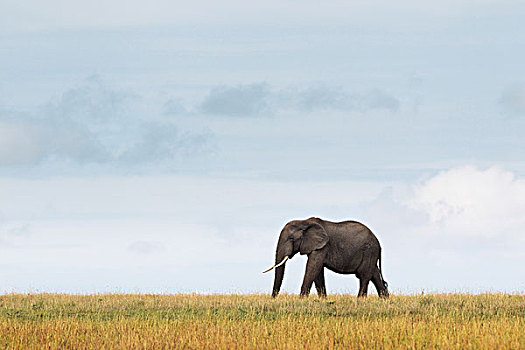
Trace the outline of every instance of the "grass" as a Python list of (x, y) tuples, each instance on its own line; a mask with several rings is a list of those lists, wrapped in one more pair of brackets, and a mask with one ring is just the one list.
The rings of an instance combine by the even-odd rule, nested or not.
[(0, 296), (0, 348), (117, 349), (137, 348), (142, 349), (328, 349), (336, 348), (355, 349), (419, 349), (423, 348), (454, 349), (525, 349), (525, 294), (494, 294), (472, 295), (465, 294), (395, 295), (386, 301), (371, 295), (365, 300), (345, 295), (331, 295), (326, 299), (320, 299), (315, 296), (305, 299), (290, 295), (282, 295), (275, 299), (265, 295), (139, 295), (111, 294), (105, 295), (10, 294)]

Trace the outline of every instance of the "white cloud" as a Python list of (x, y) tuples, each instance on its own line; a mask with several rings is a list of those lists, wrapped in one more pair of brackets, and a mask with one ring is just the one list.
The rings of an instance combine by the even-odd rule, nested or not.
[(523, 291), (524, 272), (521, 261), (525, 258), (525, 218), (523, 214), (525, 210), (525, 179), (511, 172), (496, 168), (481, 169), (470, 166), (461, 166), (440, 172), (424, 181), (393, 185), (387, 188), (374, 200), (363, 203), (361, 217), (378, 236), (383, 248), (383, 265), (386, 279), (394, 290), (417, 291), (421, 290), (479, 292), (490, 290)]
[(5, 165), (36, 164), (46, 159), (55, 157), (80, 161), (99, 161), (103, 159), (105, 151), (94, 136), (87, 131), (75, 125), (64, 125), (58, 124), (53, 121), (48, 121), (47, 123), (29, 118), (29, 119), (17, 121), (11, 120), (0, 120), (0, 164)]
[(160, 242), (156, 242), (140, 240), (141, 241), (136, 241), (130, 244), (129, 243), (128, 249), (129, 251), (140, 254), (151, 254), (161, 252), (165, 249), (164, 245)]
[(42, 157), (42, 151), (39, 147), (37, 138), (38, 130), (34, 127), (17, 123), (9, 123), (0, 121), (0, 164), (15, 164), (31, 162), (38, 160)]
[(444, 171), (416, 187), (414, 196), (409, 202), (409, 206), (413, 209), (422, 211), (428, 215), (430, 222), (429, 230), (434, 233), (441, 232), (446, 234), (478, 236), (495, 236), (509, 234), (525, 237), (525, 179), (516, 177), (513, 173), (494, 167), (482, 170), (469, 166)]
[(31, 225), (21, 222), (13, 221), (8, 222), (4, 222), (0, 223), (0, 248), (11, 248), (16, 247), (19, 242), (24, 240), (31, 235)]
[[(333, 220), (356, 219), (365, 223), (376, 233), (382, 244), (385, 277), (395, 291), (418, 291), (422, 289), (480, 291), (488, 289), (512, 291), (521, 286), (520, 270), (507, 269), (523, 259), (523, 179), (497, 168), (482, 170), (471, 167), (459, 167), (440, 173), (418, 185), (343, 181), (336, 182), (302, 181), (287, 182), (180, 176), (117, 176), (92, 178), (0, 179), (0, 245), (4, 267), (0, 274), (0, 278), (10, 282), (2, 288), (26, 291), (33, 289), (88, 292), (113, 290), (140, 291), (204, 291), (225, 292), (269, 291), (273, 276), (260, 273), (271, 264), (279, 231), (288, 220), (317, 216)], [(284, 289), (297, 294), (304, 273), (305, 257), (297, 257), (288, 265)], [(330, 292), (355, 292), (356, 278), (326, 273)], [(63, 278), (83, 275), (83, 281)]]

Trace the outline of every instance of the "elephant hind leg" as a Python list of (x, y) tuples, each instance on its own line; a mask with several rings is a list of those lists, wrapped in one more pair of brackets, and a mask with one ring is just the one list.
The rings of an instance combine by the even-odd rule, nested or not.
[(384, 284), (383, 280), (382, 280), (380, 272), (378, 268), (376, 268), (372, 276), (372, 281), (376, 289), (379, 296), (380, 297), (388, 297), (389, 295), (388, 291)]
[(360, 285), (358, 295), (358, 297), (366, 297), (367, 295), (368, 290), (368, 286), (370, 279), (370, 278), (361, 277), (359, 280), (360, 280)]
[(375, 267), (374, 258), (376, 262), (377, 260), (371, 252), (367, 252), (364, 257), (361, 264), (357, 270), (356, 277), (358, 277), (360, 281), (360, 285), (358, 295), (358, 297), (366, 297), (368, 290), (368, 285), (373, 275)]

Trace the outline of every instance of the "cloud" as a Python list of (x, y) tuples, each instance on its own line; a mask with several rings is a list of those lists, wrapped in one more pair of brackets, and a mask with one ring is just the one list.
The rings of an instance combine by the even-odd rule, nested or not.
[(374, 199), (361, 205), (361, 212), (358, 217), (370, 227), (380, 240), (383, 248), (383, 264), (386, 279), (395, 290), (422, 290), (479, 292), (489, 290), (499, 290), (514, 291), (523, 289), (523, 271), (519, 269), (525, 247), (525, 179), (511, 172), (495, 167), (482, 169), (471, 166), (462, 166), (446, 170), (432, 176), (421, 182), (399, 183), (387, 187)]
[(135, 241), (128, 246), (128, 250), (135, 253), (142, 254), (146, 254), (144, 255), (151, 254), (161, 252), (164, 250), (164, 245), (158, 242), (142, 241)]
[(163, 113), (166, 115), (176, 115), (187, 114), (188, 112), (186, 108), (183, 104), (181, 99), (175, 98), (171, 98), (164, 104), (163, 109)]
[(142, 1), (132, 0), (125, 1), (117, 0), (109, 2), (96, 0), (90, 2), (76, 1), (67, 2), (56, 0), (47, 1), (45, 5), (38, 1), (29, 1), (27, 7), (13, 0), (3, 2), (0, 14), (0, 29), (35, 30), (65, 28), (99, 28), (159, 26), (177, 23), (187, 23), (203, 25), (213, 23), (250, 23), (280, 25), (284, 23), (311, 25), (315, 23), (327, 24), (356, 23), (363, 24), (375, 19), (380, 23), (388, 23), (400, 18), (405, 23), (435, 17), (455, 18), (460, 14), (475, 14), (511, 13), (510, 8), (516, 11), (520, 9), (520, 3), (505, 1), (497, 2), (463, 0), (457, 1), (443, 1), (438, 4), (409, 0), (399, 1), (394, 3), (382, 0), (371, 3), (363, 1), (331, 1), (322, 7), (315, 1), (292, 2), (284, 6), (281, 1), (272, 0), (261, 3), (248, 4), (242, 1), (234, 0), (221, 1), (219, 5), (216, 1), (200, 0), (185, 3), (162, 0), (154, 0), (146, 3)]
[(83, 81), (81, 85), (70, 89), (64, 92), (56, 102), (50, 102), (42, 108), (41, 112), (46, 119), (50, 118), (81, 123), (91, 129), (99, 125), (106, 125), (116, 120), (119, 121), (126, 117), (132, 117), (130, 112), (133, 105), (133, 101), (140, 98), (132, 93), (113, 88), (109, 86), (97, 75), (93, 75)]
[(19, 246), (21, 242), (32, 235), (32, 228), (30, 224), (21, 222), (15, 222), (2, 222), (0, 225), (0, 248), (11, 248)]
[(264, 83), (253, 83), (255, 84), (231, 86), (222, 86), (213, 88), (204, 99), (199, 110), (206, 114), (212, 114), (238, 116), (255, 116), (267, 113), (269, 108), (268, 101), (270, 94), (268, 85)]
[(333, 109), (338, 110), (348, 109), (350, 110), (355, 108), (355, 101), (340, 88), (328, 86), (323, 84), (317, 84), (298, 89), (294, 88), (287, 88), (275, 93), (275, 99), (280, 108), (287, 109), (292, 109), (309, 112), (319, 110)]
[(330, 86), (323, 84), (314, 84), (300, 88), (290, 87), (279, 89), (272, 87), (266, 83), (252, 83), (254, 84), (231, 86), (223, 86), (212, 88), (196, 110), (202, 113), (240, 117), (271, 115), (286, 111), (309, 112), (328, 110), (349, 111), (356, 111), (365, 112), (376, 109), (383, 109), (393, 113), (399, 109), (400, 103), (398, 99), (383, 90), (375, 89), (365, 92), (350, 94), (340, 87)]
[(429, 218), (428, 232), (441, 233), (464, 236), (484, 236), (488, 237), (509, 234), (525, 237), (525, 194), (525, 179), (516, 177), (513, 173), (496, 167), (481, 170), (471, 166), (465, 166), (444, 171), (415, 188), (413, 197), (408, 203), (410, 208), (424, 212)]
[[(208, 176), (199, 177), (176, 174), (135, 176), (121, 175), (75, 178), (18, 179), (0, 178), (0, 207), (3, 223), (0, 227), (0, 244), (4, 265), (11, 265), (1, 271), (0, 277), (10, 283), (2, 287), (30, 290), (36, 286), (47, 290), (61, 286), (70, 290), (77, 288), (81, 291), (108, 290), (108, 284), (100, 282), (100, 271), (115, 270), (114, 288), (128, 288), (147, 292), (159, 287), (167, 278), (148, 284), (148, 277), (164, 272), (172, 276), (168, 292), (205, 290), (218, 292), (259, 290), (266, 292), (271, 288), (272, 276), (259, 274), (271, 264), (279, 232), (288, 220), (315, 216), (335, 221), (353, 219), (361, 221), (371, 228), (381, 242), (385, 277), (395, 291), (414, 292), (431, 289), (450, 292), (462, 287), (464, 291), (498, 290), (513, 291), (523, 289), (522, 271), (516, 268), (523, 259), (523, 238), (522, 199), (523, 178), (497, 168), (458, 167), (436, 174), (422, 182), (397, 183), (350, 181), (342, 182), (254, 180)], [(298, 293), (307, 257), (297, 255), (287, 268), (284, 287), (286, 291)], [(350, 292), (356, 284), (356, 277), (339, 275), (326, 271), (331, 292)], [(442, 206), (441, 201), (450, 206), (470, 208), (474, 204), (471, 215), (466, 210), (432, 216), (434, 206)], [(76, 281), (63, 279), (64, 260), (71, 272), (83, 273), (89, 283), (79, 286)], [(30, 272), (39, 277), (38, 281), (26, 278)], [(143, 276), (137, 275), (137, 271), (146, 268), (148, 272)], [(494, 223), (502, 228), (492, 236)], [(129, 286), (129, 281), (136, 281), (136, 286)], [(236, 276), (232, 281), (224, 275)], [(462, 202), (469, 196), (473, 201)]]
[(79, 161), (101, 161), (107, 154), (94, 135), (76, 125), (51, 121), (45, 122), (31, 118), (23, 120), (15, 120), (0, 116), (0, 164), (7, 165), (35, 164), (51, 158), (73, 159)]
[(175, 125), (168, 123), (153, 123), (144, 125), (142, 133), (135, 144), (118, 156), (118, 160), (123, 162), (132, 164), (157, 162), (165, 160), (171, 160), (183, 156), (190, 156), (205, 152), (211, 135), (202, 133), (196, 134), (185, 132), (181, 132)]
[(43, 155), (41, 149), (39, 149), (38, 141), (37, 137), (38, 129), (30, 125), (26, 125), (19, 123), (0, 121), (0, 164), (15, 164), (33, 162), (41, 159)]
[(18, 113), (11, 111), (3, 111), (0, 115), (0, 165), (35, 165), (49, 160), (60, 161), (74, 161), (78, 163), (92, 163), (134, 166), (154, 162), (169, 162), (175, 158), (183, 158), (189, 155), (193, 156), (205, 151), (210, 133), (194, 132), (187, 130), (181, 130), (170, 120), (163, 120), (162, 112), (150, 106), (150, 102), (136, 94), (112, 88), (96, 75), (87, 79), (78, 86), (65, 91), (59, 98), (49, 102), (32, 113)]
[[(362, 202), (360, 216), (367, 222), (389, 248), (388, 252), (400, 261), (408, 262), (402, 255), (411, 252), (413, 259), (427, 260), (429, 253), (436, 257), (441, 256), (440, 261), (450, 265), (452, 260), (480, 261), (488, 255), (513, 258), (522, 253), (525, 242), (525, 216), (525, 179), (516, 175), (512, 172), (495, 167), (481, 169), (471, 166), (460, 166), (443, 171), (421, 182), (391, 185), (386, 187), (374, 200)], [(440, 265), (435, 258), (432, 263)], [(413, 267), (403, 266), (406, 270)], [(454, 255), (454, 259), (445, 258)]]
[(509, 115), (525, 115), (525, 84), (514, 84), (516, 85), (509, 86), (504, 90), (501, 96), (499, 101), (502, 106), (505, 113)]
[(372, 109), (385, 109), (391, 112), (396, 112), (399, 108), (400, 104), (399, 100), (384, 91), (378, 89), (374, 89), (366, 93), (362, 98), (362, 105), (365, 110)]

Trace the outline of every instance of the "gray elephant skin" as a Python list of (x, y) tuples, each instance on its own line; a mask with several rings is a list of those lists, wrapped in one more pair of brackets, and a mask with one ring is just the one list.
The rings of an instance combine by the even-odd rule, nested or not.
[(343, 274), (355, 274), (360, 282), (358, 297), (366, 297), (369, 282), (372, 281), (380, 297), (388, 297), (389, 293), (381, 270), (381, 247), (377, 238), (370, 229), (361, 223), (354, 221), (333, 222), (316, 218), (312, 218), (305, 220), (297, 220), (291, 221), (285, 225), (280, 234), (276, 250), (275, 265), (264, 272), (275, 269), (275, 276), (272, 293), (273, 298), (278, 295), (282, 283), (287, 260), (293, 257), (297, 253), (308, 256), (304, 278), (301, 288), (300, 296), (308, 296), (313, 282), (320, 297), (326, 297), (326, 291), (324, 273), (324, 268)]

